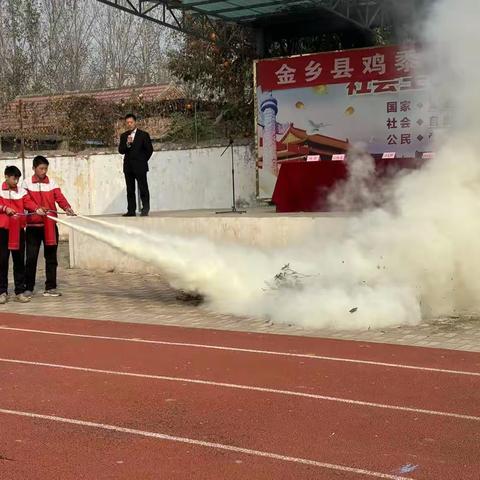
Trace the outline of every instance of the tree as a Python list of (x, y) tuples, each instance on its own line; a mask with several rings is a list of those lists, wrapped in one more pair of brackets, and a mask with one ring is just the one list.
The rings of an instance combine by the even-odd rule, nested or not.
[(114, 139), (114, 121), (116, 118), (116, 114), (114, 106), (108, 103), (101, 102), (93, 98), (86, 96), (71, 96), (54, 102), (52, 106), (59, 121), (59, 130), (63, 136), (69, 139), (69, 146), (74, 151), (82, 150), (86, 146), (87, 142), (97, 142), (101, 145), (113, 145)]
[(97, 83), (103, 86), (118, 87), (133, 83), (132, 80), (133, 68), (132, 55), (138, 44), (138, 37), (134, 34), (135, 24), (131, 19), (129, 14), (117, 11), (111, 8), (107, 8), (99, 13), (94, 35), (96, 46), (96, 65)]
[(170, 32), (158, 26), (100, 4), (94, 0), (0, 0), (0, 102), (5, 102), (19, 95), (34, 93), (55, 93), (96, 88), (119, 87), (135, 84), (155, 83), (167, 80), (166, 57), (165, 51), (169, 44)]
[(101, 87), (109, 86), (118, 88), (127, 85), (142, 85), (161, 82), (167, 79), (165, 63), (165, 51), (169, 41), (170, 34), (157, 25), (107, 7), (100, 10), (97, 15), (97, 20), (94, 33), (95, 47), (95, 66), (96, 84)]
[(92, 31), (95, 20), (95, 13), (91, 4), (78, 0), (42, 0), (42, 42), (43, 48), (37, 62), (42, 65), (44, 91), (55, 92), (79, 90), (83, 89), (90, 84), (90, 68), (92, 49)]
[(0, 9), (0, 81), (2, 88), (0, 95), (0, 100), (5, 101), (21, 93), (31, 91), (32, 87), (36, 85), (38, 77), (35, 63), (38, 50), (39, 15), (38, 2), (34, 0), (3, 0), (2, 9)]
[(68, 91), (83, 89), (89, 84), (88, 77), (89, 77), (90, 55), (92, 50), (91, 46), (92, 42), (91, 39), (95, 17), (95, 13), (92, 7), (85, 4), (84, 0), (65, 0), (68, 9), (66, 17), (64, 19), (64, 29), (62, 37), (63, 47), (59, 53), (64, 59), (64, 65), (66, 76), (64, 87)]
[(391, 28), (386, 27), (382, 28), (377, 28), (371, 31), (360, 31), (357, 29), (351, 29), (341, 30), (337, 32), (329, 32), (301, 37), (291, 37), (276, 40), (269, 45), (266, 54), (270, 57), (287, 56), (330, 51), (349, 49), (366, 47), (376, 45), (385, 45), (391, 43), (392, 35)]
[(172, 75), (181, 81), (194, 102), (205, 100), (218, 105), (217, 118), (223, 118), (227, 123), (227, 135), (251, 135), (253, 131), (253, 77), (252, 73), (254, 54), (254, 49), (248, 32), (235, 25), (220, 25), (216, 26), (216, 33), (204, 26), (204, 35), (211, 38), (210, 42), (191, 37), (179, 37), (179, 48), (170, 52), (168, 65)]
[(138, 40), (138, 45), (134, 52), (136, 79), (136, 85), (142, 85), (167, 82), (169, 78), (167, 66), (167, 57), (166, 52), (170, 46), (171, 33), (166, 29), (147, 21), (138, 20), (137, 30)]

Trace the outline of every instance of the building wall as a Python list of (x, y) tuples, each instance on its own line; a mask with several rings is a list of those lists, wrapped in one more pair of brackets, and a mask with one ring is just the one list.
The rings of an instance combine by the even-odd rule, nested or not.
[[(221, 157), (224, 147), (212, 147), (187, 150), (158, 151), (151, 157), (149, 179), (152, 211), (229, 208), (232, 202), (231, 183), (231, 158), (229, 150)], [(69, 156), (49, 156), (50, 164), (50, 174), (59, 184), (75, 210), (79, 213), (86, 215), (120, 214), (126, 211), (126, 198), (125, 185), (122, 170), (122, 157), (117, 153)], [(236, 198), (239, 205), (247, 206), (255, 204), (256, 190), (256, 177), (254, 152), (250, 146), (234, 146), (234, 154), (236, 173)], [(16, 165), (22, 168), (20, 159), (0, 158), (0, 167), (3, 171), (6, 165)], [(31, 157), (26, 159), (26, 169), (28, 175), (31, 170)]]

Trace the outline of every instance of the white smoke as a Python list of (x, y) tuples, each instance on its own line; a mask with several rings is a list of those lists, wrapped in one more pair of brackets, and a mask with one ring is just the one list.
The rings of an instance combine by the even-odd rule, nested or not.
[[(393, 185), (392, 187), (393, 175), (386, 175), (382, 177), (376, 175), (376, 166), (373, 157), (367, 153), (362, 145), (355, 145), (350, 148), (348, 155), (348, 177), (344, 182), (339, 182), (329, 196), (328, 201), (330, 211), (351, 212), (358, 212), (377, 207), (382, 205), (386, 208), (392, 206)], [(396, 171), (396, 180), (401, 173)]]
[(309, 327), (354, 328), (372, 328), (417, 323), (426, 317), (478, 311), (480, 304), (480, 156), (478, 152), (480, 127), (480, 64), (477, 60), (477, 46), (480, 42), (480, 3), (476, 0), (464, 0), (460, 9), (456, 0), (437, 0), (426, 26), (426, 57), (433, 68), (431, 75), (435, 85), (435, 95), (452, 106), (455, 113), (454, 126), (439, 146), (436, 158), (421, 170), (411, 172), (399, 178), (388, 191), (389, 202), (382, 208), (371, 206), (376, 203), (366, 196), (370, 208), (349, 221), (345, 235), (319, 247), (314, 235), (301, 246), (268, 252), (252, 248), (215, 244), (205, 239), (190, 239), (167, 235), (149, 236), (136, 229), (123, 230), (99, 224), (95, 226), (79, 221), (72, 222), (74, 227), (126, 253), (156, 265), (174, 287), (204, 294), (211, 307), (219, 311), (242, 315), (268, 316), (275, 321), (298, 324)]

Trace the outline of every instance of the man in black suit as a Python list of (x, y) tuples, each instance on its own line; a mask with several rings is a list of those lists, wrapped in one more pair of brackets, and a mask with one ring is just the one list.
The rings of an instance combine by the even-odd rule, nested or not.
[(136, 187), (135, 183), (137, 180), (140, 193), (140, 197), (142, 206), (141, 211), (141, 216), (148, 216), (150, 208), (150, 199), (147, 178), (147, 173), (149, 170), (148, 162), (153, 152), (152, 142), (148, 133), (137, 128), (135, 115), (129, 113), (125, 118), (127, 130), (120, 136), (119, 153), (124, 155), (123, 169), (126, 183), (128, 208), (125, 217), (136, 216)]

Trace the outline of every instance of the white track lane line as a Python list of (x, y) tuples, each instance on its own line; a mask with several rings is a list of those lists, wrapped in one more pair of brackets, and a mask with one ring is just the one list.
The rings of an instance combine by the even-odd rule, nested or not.
[(215, 345), (174, 342), (136, 338), (102, 336), (64, 332), (10, 327), (6, 326), (0, 326), (0, 330), (40, 334), (102, 340), (118, 341), (169, 346), (227, 351), (277, 356), (313, 359), (317, 360), (343, 362), (347, 363), (360, 364), (384, 367), (451, 374), (459, 375), (476, 376), (480, 377), (480, 372), (463, 371), (428, 367), (371, 361), (346, 358), (324, 356), (312, 354), (304, 354), (263, 350), (232, 347)]
[(4, 409), (0, 409), (0, 414), (11, 415), (51, 421), (54, 422), (106, 430), (167, 441), (193, 445), (203, 447), (226, 451), (287, 462), (297, 464), (310, 466), (337, 471), (361, 475), (369, 477), (393, 480), (410, 480), (409, 477), (400, 476), (388, 474), (346, 466), (327, 463), (319, 461), (282, 455), (270, 452), (256, 450), (229, 445), (205, 441), (153, 432), (139, 430), (113, 425), (92, 422), (78, 419), (74, 419), (28, 412), (19, 411)]
[(281, 395), (327, 401), (372, 408), (377, 408), (444, 417), (449, 417), (457, 419), (473, 421), (480, 421), (480, 417), (462, 414), (394, 405), (377, 403), (344, 398), (299, 392), (295, 391), (228, 383), (186, 378), (156, 375), (127, 372), (98, 369), (66, 365), (21, 360), (17, 359), (0, 358), (0, 362), (5, 363), (61, 369), (93, 373), (150, 379), (219, 387)]

